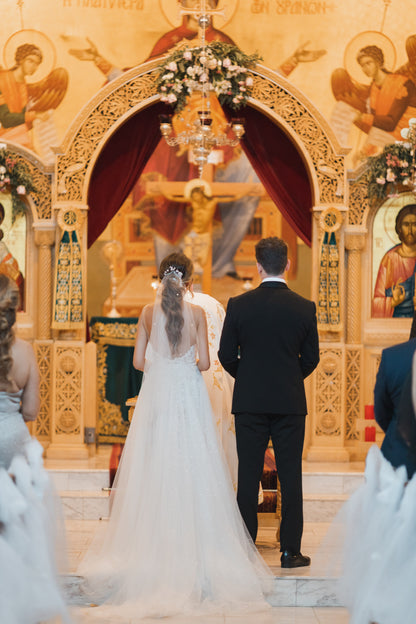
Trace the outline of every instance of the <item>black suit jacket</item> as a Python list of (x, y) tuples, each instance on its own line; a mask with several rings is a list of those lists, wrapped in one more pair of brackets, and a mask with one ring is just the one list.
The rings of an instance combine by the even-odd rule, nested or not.
[(233, 413), (307, 414), (304, 385), (304, 380), (315, 368), (319, 361), (319, 346), (315, 304), (290, 290), (285, 283), (277, 281), (267, 281), (255, 289), (229, 300), (218, 353), (221, 364), (235, 379), (232, 408)]
[(385, 432), (385, 436), (381, 447), (381, 451), (394, 467), (406, 465), (409, 477), (416, 471), (416, 463), (413, 451), (407, 446), (398, 429), (398, 418), (404, 385), (412, 367), (412, 361), (416, 348), (416, 338), (383, 350), (374, 390), (374, 411), (376, 421)]

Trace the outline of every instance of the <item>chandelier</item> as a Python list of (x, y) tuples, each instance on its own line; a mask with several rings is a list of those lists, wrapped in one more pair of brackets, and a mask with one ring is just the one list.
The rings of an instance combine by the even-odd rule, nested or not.
[[(193, 161), (198, 167), (199, 177), (202, 177), (204, 165), (208, 163), (212, 151), (221, 146), (237, 146), (244, 133), (244, 120), (240, 118), (234, 118), (226, 125), (225, 132), (215, 133), (213, 129), (213, 120), (210, 101), (210, 92), (215, 92), (214, 86), (208, 79), (209, 71), (205, 71), (203, 80), (193, 80), (192, 85), (192, 92), (200, 92), (201, 96), (198, 108), (198, 117), (192, 123), (188, 123), (186, 129), (178, 134), (174, 133), (172, 123), (172, 115), (160, 115), (160, 131), (168, 146), (185, 146), (190, 149)], [(205, 38), (206, 29), (210, 24), (212, 14), (221, 12), (219, 9), (206, 9), (206, 0), (201, 0), (199, 9), (181, 10), (181, 14), (192, 14), (197, 18), (200, 32), (199, 60), (204, 70), (204, 62), (209, 68), (210, 56)]]
[(411, 169), (411, 175), (409, 179), (408, 185), (411, 187), (413, 192), (416, 193), (416, 163), (415, 159), (416, 141), (416, 118), (411, 118), (409, 121), (409, 126), (402, 129), (401, 131), (401, 135), (406, 141), (405, 145), (410, 149), (411, 163), (410, 167)]
[(162, 135), (169, 146), (183, 145), (192, 148), (193, 160), (198, 167), (199, 175), (201, 178), (204, 165), (207, 163), (212, 150), (218, 147), (227, 145), (234, 147), (238, 145), (240, 140), (244, 133), (243, 119), (234, 119), (227, 127), (231, 127), (235, 136), (231, 137), (226, 134), (214, 134), (211, 128), (212, 120), (209, 104), (209, 100), (205, 100), (202, 96), (203, 109), (198, 110), (198, 118), (193, 123), (193, 127), (176, 135), (172, 135), (172, 123), (168, 116), (161, 116), (160, 130)]

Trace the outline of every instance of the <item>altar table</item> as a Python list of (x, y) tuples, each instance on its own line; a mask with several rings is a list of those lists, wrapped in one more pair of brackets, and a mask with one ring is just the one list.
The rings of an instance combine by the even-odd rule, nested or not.
[(138, 317), (122, 317), (118, 318), (98, 317), (92, 317), (90, 323), (90, 337), (97, 345), (97, 442), (102, 443), (124, 443), (128, 431), (129, 423), (128, 413), (129, 409), (126, 405), (127, 399), (137, 395), (140, 389), (142, 380), (142, 372), (135, 370), (132, 363)]

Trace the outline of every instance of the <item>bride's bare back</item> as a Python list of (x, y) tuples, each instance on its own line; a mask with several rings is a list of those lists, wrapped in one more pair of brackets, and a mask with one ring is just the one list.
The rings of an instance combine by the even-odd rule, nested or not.
[[(197, 365), (200, 371), (208, 370), (210, 366), (207, 323), (205, 312), (200, 306), (184, 302), (184, 306), (190, 306), (191, 311), (196, 330), (196, 344), (198, 351), (198, 360)], [(154, 304), (145, 306), (143, 310), (138, 325), (136, 342), (133, 360), (133, 364), (136, 369), (143, 370), (145, 362), (145, 353), (151, 332), (154, 306)]]

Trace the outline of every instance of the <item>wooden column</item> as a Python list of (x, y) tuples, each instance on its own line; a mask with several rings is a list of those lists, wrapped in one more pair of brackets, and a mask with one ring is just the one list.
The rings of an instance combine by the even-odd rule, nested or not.
[(362, 306), (361, 299), (361, 253), (365, 245), (366, 233), (345, 232), (345, 247), (348, 252), (347, 263), (347, 301), (348, 303), (346, 312), (347, 320), (347, 333), (346, 340), (347, 344), (359, 344), (361, 341), (361, 310)]
[(37, 336), (38, 340), (47, 340), (51, 338), (52, 300), (52, 286), (53, 279), (52, 256), (52, 246), (55, 241), (55, 227), (42, 228), (35, 229), (35, 242), (38, 247), (38, 273), (37, 304)]

